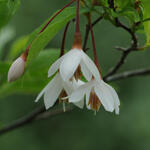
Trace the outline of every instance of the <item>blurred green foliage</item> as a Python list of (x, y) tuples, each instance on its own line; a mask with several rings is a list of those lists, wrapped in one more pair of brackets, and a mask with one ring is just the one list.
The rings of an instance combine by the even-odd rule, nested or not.
[[(120, 116), (105, 112), (102, 107), (95, 117), (91, 111), (77, 109), (69, 113), (60, 115), (50, 119), (42, 120), (2, 136), (0, 136), (0, 149), (5, 150), (13, 149), (16, 150), (24, 150), (29, 149), (34, 150), (49, 149), (56, 150), (60, 149), (83, 150), (99, 149), (112, 150), (128, 150), (132, 149), (141, 150), (149, 150), (150, 144), (150, 120), (149, 116), (150, 112), (149, 108), (150, 104), (149, 97), (150, 77), (135, 77), (137, 78), (127, 79), (113, 83), (113, 86), (117, 87), (119, 96), (121, 101)], [(43, 101), (38, 104), (33, 103), (37, 93), (48, 83), (47, 72), (50, 65), (59, 55), (59, 51), (62, 37), (62, 31), (59, 32), (51, 41), (48, 45), (48, 49), (42, 51), (38, 57), (34, 59), (30, 65), (29, 65), (25, 74), (19, 81), (9, 84), (7, 83), (7, 71), (13, 59), (19, 56), (28, 42), (29, 34), (34, 37), (38, 31), (38, 29), (31, 34), (30, 33), (37, 28), (50, 16), (59, 9), (66, 4), (66, 1), (56, 1), (28, 0), (24, 1), (22, 0), (20, 8), (9, 24), (11, 27), (15, 28), (16, 36), (12, 42), (6, 43), (3, 47), (2, 51), (8, 50), (4, 61), (0, 62), (0, 110), (0, 127), (30, 112), (35, 108), (41, 105)], [(114, 46), (123, 46), (127, 47), (130, 43), (130, 35), (123, 30), (116, 27), (108, 21), (109, 20), (106, 15), (107, 20), (102, 20), (94, 29), (99, 59), (103, 74), (106, 74), (111, 67), (117, 63), (120, 56), (120, 52), (114, 50)], [(149, 48), (146, 51), (136, 52), (130, 55), (126, 63), (120, 71), (149, 67), (150, 65), (149, 59), (150, 55)], [(136, 13), (136, 17), (132, 17), (132, 16), (136, 10), (127, 8), (133, 6), (134, 0), (120, 1), (116, 0), (115, 6), (119, 6), (116, 13), (107, 10), (106, 12), (112, 14), (113, 18), (117, 16), (122, 17), (125, 13), (130, 22), (131, 26), (134, 21), (138, 21), (141, 19), (140, 14)], [(74, 24), (71, 24), (67, 37), (66, 49), (70, 49), (73, 37)], [(150, 10), (149, 8), (150, 4), (149, 0), (142, 0), (144, 7), (144, 15), (143, 19), (150, 17), (146, 10)], [(86, 20), (85, 20), (83, 16), (80, 17), (82, 34), (84, 34)], [(147, 40), (149, 37), (149, 22), (145, 22), (145, 32), (147, 35)], [(145, 36), (137, 34), (140, 39), (140, 44), (142, 47), (145, 43)], [(107, 1), (103, 0), (102, 4), (108, 7)], [(91, 41), (90, 41), (87, 46), (92, 49)], [(9, 6), (11, 13), (15, 11)], [(92, 51), (88, 51), (90, 56)], [(8, 17), (5, 15), (4, 20)], [(2, 6), (0, 3), (0, 11)], [(94, 19), (99, 15), (95, 15)], [(8, 21), (4, 21), (3, 25)], [(127, 13), (129, 11), (132, 13)]]
[(15, 13), (18, 8), (20, 4), (20, 0), (0, 0), (0, 30), (2, 26), (4, 26)]
[[(142, 1), (144, 5), (144, 19), (150, 18), (150, 12), (149, 14), (150, 6), (149, 1), (148, 0), (144, 0)], [(147, 39), (146, 44), (148, 46), (150, 46), (150, 22), (148, 21), (144, 23), (144, 27), (146, 35), (147, 35)]]
[[(40, 54), (37, 59), (36, 58), (28, 68), (23, 77), (17, 81), (12, 83), (4, 83), (1, 87), (0, 94), (0, 98), (2, 98), (11, 94), (17, 93), (17, 94), (21, 93), (22, 94), (29, 94), (38, 93), (44, 86), (48, 81), (47, 74), (47, 72), (52, 63), (58, 58), (59, 54), (57, 49), (51, 49), (41, 52)], [(0, 68), (1, 66), (0, 73), (7, 74), (9, 67), (8, 63), (0, 63)], [(5, 74), (5, 80), (3, 77), (3, 80), (7, 81), (7, 77)], [(6, 69), (1, 69), (5, 67)]]

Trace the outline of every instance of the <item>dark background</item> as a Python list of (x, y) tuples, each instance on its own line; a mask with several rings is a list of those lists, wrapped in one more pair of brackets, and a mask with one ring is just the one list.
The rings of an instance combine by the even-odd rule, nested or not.
[[(150, 116), (149, 118), (150, 110), (150, 76), (145, 76), (141, 77), (137, 77), (118, 81), (110, 83), (112, 85), (116, 88), (121, 101), (120, 114), (118, 117), (112, 113), (106, 112), (101, 106), (101, 108), (95, 117), (92, 111), (82, 110), (77, 108), (71, 112), (62, 114), (46, 120), (41, 120), (1, 136), (0, 137), (0, 150), (43, 150), (51, 149), (52, 150), (66, 149), (75, 150), (89, 150), (93, 149), (112, 150), (149, 150), (150, 144)], [(9, 24), (16, 30), (16, 36), (14, 40), (21, 36), (29, 34), (54, 12), (58, 9), (62, 8), (69, 0), (65, 1), (57, 0), (53, 1), (45, 0), (22, 0), (20, 8)], [(123, 30), (115, 27), (108, 22), (103, 20), (94, 28), (99, 60), (102, 70), (104, 76), (112, 66), (116, 64), (120, 57), (120, 52), (116, 51), (114, 47), (117, 46), (123, 46), (128, 47), (130, 44), (130, 35)], [(30, 112), (35, 108), (41, 105), (43, 103), (35, 104), (34, 101), (36, 95), (14, 95), (0, 100), (0, 127)], [(148, 49), (146, 51), (140, 52), (133, 52), (128, 58), (125, 65), (121, 68), (120, 72), (126, 70), (150, 67), (149, 57), (150, 59), (150, 53)], [(49, 43), (48, 47), (60, 48), (62, 33), (62, 31)], [(66, 48), (70, 50), (73, 37), (74, 25), (72, 24), (68, 33), (67, 39)], [(80, 19), (81, 23), (81, 29), (84, 36), (85, 26), (84, 28), (85, 20), (82, 16)], [(144, 40), (143, 36), (139, 35), (142, 44)], [(87, 47), (92, 48), (90, 41)]]

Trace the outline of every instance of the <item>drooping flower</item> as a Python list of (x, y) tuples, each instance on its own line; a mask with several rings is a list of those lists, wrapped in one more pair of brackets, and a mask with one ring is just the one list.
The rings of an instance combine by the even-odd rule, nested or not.
[(8, 82), (11, 82), (17, 80), (21, 75), (22, 77), (22, 75), (24, 72), (25, 68), (25, 64), (26, 62), (23, 56), (21, 56), (15, 60), (11, 66), (8, 72)]
[[(40, 93), (37, 97), (35, 101), (36, 102), (38, 102), (40, 98), (44, 95), (44, 102), (46, 109), (48, 109), (54, 105), (57, 100), (61, 101), (64, 102), (62, 101), (66, 101), (68, 100), (64, 100), (61, 98), (66, 97), (72, 93), (74, 89), (75, 89), (81, 85), (85, 83), (79, 80), (77, 81), (76, 82), (73, 78), (73, 80), (68, 82), (64, 82), (61, 77), (59, 71), (55, 76), (47, 85)], [(79, 100), (80, 101), (73, 103), (77, 106), (81, 108), (83, 108), (84, 104), (83, 101)]]
[(80, 69), (86, 79), (89, 81), (91, 80), (92, 76), (96, 79), (98, 80), (100, 79), (100, 75), (98, 70), (95, 64), (94, 63), (87, 54), (84, 53), (83, 50), (75, 48), (74, 48), (67, 53), (58, 59), (50, 68), (48, 73), (49, 77), (52, 76), (58, 69), (60, 72), (60, 74), (63, 80), (66, 81), (70, 80), (75, 74), (75, 76), (77, 79), (76, 75), (80, 74), (75, 71), (80, 71)]
[[(73, 79), (69, 82), (67, 82), (66, 87), (67, 95), (73, 94), (72, 93), (73, 91), (80, 87), (80, 86), (85, 84), (86, 83), (80, 80), (76, 80), (75, 78), (71, 78)], [(82, 109), (84, 106), (84, 99), (85, 98), (81, 99), (77, 102), (74, 102), (74, 106), (75, 105), (80, 108)], [(66, 98), (62, 97), (62, 100), (65, 100)], [(68, 95), (67, 97), (68, 100)], [(68, 101), (69, 103), (69, 100)]]
[(83, 85), (82, 85), (72, 93), (69, 97), (69, 102), (78, 102), (79, 100), (84, 98), (84, 95), (86, 95), (86, 104), (88, 109), (91, 109), (95, 111), (98, 111), (102, 103), (102, 106), (103, 104), (105, 110), (111, 112), (115, 111), (116, 114), (119, 114), (119, 110), (120, 102), (117, 94), (113, 88), (109, 85), (107, 84), (102, 80), (97, 81), (94, 79), (93, 79), (87, 83)]

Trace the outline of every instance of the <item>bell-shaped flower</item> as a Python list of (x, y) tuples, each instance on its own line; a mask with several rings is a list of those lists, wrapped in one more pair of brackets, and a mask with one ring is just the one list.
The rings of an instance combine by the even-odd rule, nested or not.
[(100, 78), (100, 75), (98, 70), (95, 64), (94, 63), (87, 54), (84, 53), (83, 50), (75, 48), (74, 48), (67, 53), (58, 59), (50, 68), (48, 73), (49, 77), (52, 76), (58, 69), (60, 72), (60, 74), (63, 80), (66, 81), (70, 80), (74, 75), (77, 79), (78, 78), (77, 76), (81, 74), (79, 73), (81, 69), (81, 71), (85, 78), (89, 81), (91, 80), (92, 76), (97, 80), (101, 79)]
[(16, 80), (21, 76), (23, 75), (25, 68), (25, 63), (26, 63), (23, 57), (21, 56), (15, 60), (12, 64), (8, 72), (8, 82), (11, 82)]
[[(71, 81), (66, 83), (66, 87), (67, 95), (71, 95), (73, 91), (80, 87), (80, 86), (85, 84), (86, 83), (80, 80), (77, 80), (74, 78), (73, 77)], [(82, 109), (84, 106), (84, 98), (80, 99), (78, 102), (74, 102), (74, 106), (75, 105), (80, 108)], [(62, 100), (65, 100), (67, 98), (68, 100), (68, 96), (66, 97), (62, 97)], [(69, 103), (69, 100), (68, 101)]]
[[(84, 84), (82, 81), (78, 80), (79, 81), (71, 80), (73, 81), (64, 82), (61, 77), (59, 71), (55, 76), (47, 85), (39, 94), (36, 99), (35, 102), (38, 102), (40, 98), (44, 95), (44, 102), (46, 109), (48, 109), (54, 105), (57, 100), (61, 101), (65, 101), (61, 98), (66, 97), (72, 93), (74, 89), (75, 89), (81, 85)], [(83, 101), (79, 100), (80, 101), (73, 103), (77, 106), (81, 108), (83, 108), (84, 105)]]
[(98, 111), (102, 103), (102, 106), (103, 104), (105, 110), (111, 112), (115, 111), (116, 114), (119, 114), (119, 110), (120, 102), (117, 94), (113, 88), (109, 85), (107, 84), (102, 80), (97, 81), (94, 79), (93, 79), (87, 83), (83, 85), (82, 85), (72, 93), (69, 97), (69, 102), (73, 102), (73, 103), (77, 102), (85, 97), (83, 96), (86, 95), (86, 104), (88, 109), (91, 109), (95, 111)]

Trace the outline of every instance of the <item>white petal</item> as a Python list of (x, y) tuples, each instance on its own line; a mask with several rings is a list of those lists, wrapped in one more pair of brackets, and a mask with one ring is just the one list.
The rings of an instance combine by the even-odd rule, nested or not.
[(52, 64), (48, 72), (48, 77), (52, 76), (58, 69), (59, 68), (61, 63), (64, 58), (65, 55), (64, 55), (61, 57), (56, 61)]
[(66, 81), (68, 82), (63, 82), (63, 86), (68, 96), (69, 95), (72, 93), (74, 89), (73, 84), (72, 82)]
[(69, 97), (69, 102), (73, 102), (74, 103), (78, 102), (83, 99), (87, 89), (84, 85), (82, 86), (81, 86), (74, 91)]
[(72, 80), (73, 81), (69, 81), (63, 82), (63, 86), (68, 95), (72, 95), (70, 94), (80, 86), (84, 84), (84, 82), (80, 80), (76, 81), (74, 77)]
[(108, 87), (113, 98), (115, 109), (115, 113), (118, 114), (119, 114), (119, 109), (120, 103), (119, 98), (116, 92), (113, 87), (112, 87), (103, 81), (106, 86)]
[(49, 86), (50, 83), (51, 85), (50, 81), (45, 88), (39, 93), (35, 101), (36, 102), (40, 101), (39, 100), (45, 92)]
[(104, 84), (103, 83), (102, 81), (100, 84), (96, 84), (95, 88), (94, 89), (101, 102), (107, 112), (108, 111), (113, 112), (114, 108), (115, 108), (114, 104), (114, 100), (112, 96), (111, 92), (108, 87)]
[(84, 99), (81, 100), (81, 101), (74, 103), (73, 104), (82, 109), (83, 109), (84, 105)]
[(8, 82), (11, 82), (17, 80), (24, 72), (25, 66), (25, 62), (23, 58), (21, 57), (20, 57), (16, 59), (11, 66), (8, 72)]
[(81, 86), (82, 84), (83, 86), (84, 84), (86, 83), (81, 80), (77, 80), (79, 81), (75, 80), (75, 78), (73, 78), (72, 81), (73, 88), (74, 90)]
[(89, 81), (92, 79), (92, 74), (84, 63), (82, 59), (80, 65), (81, 66), (81, 70), (82, 72), (84, 77)]
[(83, 85), (82, 85), (73, 92), (69, 97), (69, 102), (79, 102), (82, 98), (83, 100), (84, 96), (87, 92), (91, 86), (91, 82), (89, 82), (87, 83)]
[(89, 56), (87, 55), (82, 51), (82, 55), (83, 61), (84, 62), (86, 66), (95, 78), (98, 82), (101, 78), (100, 75), (100, 74), (96, 66)]
[(52, 79), (45, 92), (44, 97), (44, 101), (46, 109), (47, 109), (53, 106), (61, 92), (63, 88), (62, 85), (62, 81), (60, 80), (62, 80), (59, 73), (57, 73), (55, 77)]
[[(73, 77), (73, 81), (71, 82), (65, 82), (64, 86), (65, 92), (66, 90), (67, 95), (71, 95), (73, 91), (79, 87), (79, 86), (84, 84), (85, 83), (80, 80), (76, 81)], [(82, 109), (84, 106), (84, 99), (80, 100), (79, 102), (73, 103), (73, 104)], [(68, 96), (64, 98), (61, 99), (67, 99), (70, 97)]]
[(60, 72), (61, 76), (65, 82), (66, 81), (69, 80), (73, 75), (79, 65), (79, 64), (81, 60), (81, 55), (82, 57), (81, 52), (82, 51), (75, 49), (71, 49), (73, 50), (70, 50), (66, 56), (64, 58), (60, 66)]
[(81, 80), (78, 80), (77, 83), (78, 87), (85, 84), (86, 83)]

